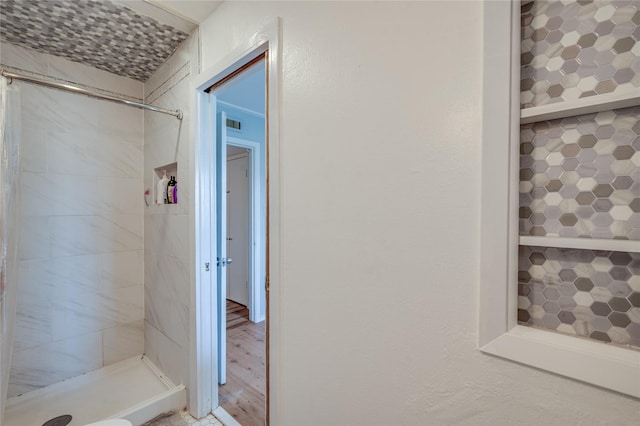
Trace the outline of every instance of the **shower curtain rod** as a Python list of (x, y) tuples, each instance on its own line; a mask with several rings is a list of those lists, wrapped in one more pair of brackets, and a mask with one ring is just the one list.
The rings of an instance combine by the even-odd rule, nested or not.
[(0, 70), (0, 75), (10, 80), (14, 79), (63, 90), (95, 98), (107, 100), (125, 104), (131, 106), (171, 115), (176, 117), (181, 121), (183, 117), (183, 113), (179, 110), (170, 110), (142, 103), (119, 98), (95, 92), (71, 85), (67, 84), (52, 82), (33, 77), (15, 73), (4, 70)]

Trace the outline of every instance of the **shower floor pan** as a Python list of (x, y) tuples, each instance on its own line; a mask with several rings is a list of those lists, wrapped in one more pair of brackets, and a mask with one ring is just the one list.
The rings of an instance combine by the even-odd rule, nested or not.
[(125, 418), (135, 425), (139, 425), (164, 412), (183, 409), (186, 405), (186, 393), (184, 385), (175, 385), (154, 365), (145, 356), (137, 356), (86, 374), (27, 393), (7, 400), (3, 426), (39, 426), (48, 420), (61, 415), (70, 414), (73, 418), (69, 426), (81, 426), (101, 420), (112, 418)]

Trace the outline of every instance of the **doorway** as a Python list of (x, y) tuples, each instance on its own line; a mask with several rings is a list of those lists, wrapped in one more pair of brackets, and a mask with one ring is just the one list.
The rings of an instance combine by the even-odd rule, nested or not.
[[(226, 267), (226, 362), (225, 382), (218, 387), (220, 407), (242, 425), (261, 425), (266, 423), (266, 328), (265, 314), (262, 310), (264, 298), (264, 262), (263, 235), (264, 209), (262, 196), (265, 180), (261, 172), (263, 142), (251, 141), (227, 136), (226, 184), (227, 232), (226, 237), (227, 255), (231, 261)], [(233, 111), (229, 106), (219, 101), (219, 109), (229, 116)], [(262, 126), (262, 116), (253, 121)], [(242, 123), (251, 124), (243, 119)]]
[(215, 167), (222, 151), (226, 151), (226, 144), (214, 144), (221, 126), (216, 113), (218, 105), (210, 89), (231, 76), (260, 56), (265, 57), (266, 90), (264, 128), (265, 135), (262, 153), (265, 181), (263, 202), (264, 210), (264, 279), (265, 297), (262, 309), (265, 313), (266, 377), (266, 423), (279, 424), (278, 394), (280, 305), (278, 294), (281, 274), (281, 261), (280, 168), (280, 82), (282, 78), (281, 38), (282, 24), (279, 17), (245, 38), (240, 39), (233, 50), (197, 76), (193, 83), (195, 99), (195, 138), (191, 157), (194, 161), (193, 174), (193, 208), (191, 217), (193, 234), (192, 327), (190, 375), (189, 410), (198, 419), (212, 412), (223, 421), (228, 418), (233, 421), (226, 411), (219, 406), (218, 383), (221, 377), (219, 367), (227, 364), (220, 359), (227, 341), (219, 337), (226, 335), (221, 306), (226, 299), (226, 286), (219, 285), (221, 281), (217, 259), (224, 261), (221, 246), (226, 253), (226, 244), (218, 246), (220, 227), (216, 220), (218, 211), (227, 211), (219, 208), (216, 189), (220, 178)]
[(264, 205), (266, 180), (264, 163), (265, 127), (266, 77), (264, 57), (259, 56), (229, 78), (211, 88), (210, 94), (216, 102), (217, 135), (216, 142), (219, 158), (216, 164), (219, 178), (216, 190), (218, 203), (217, 212), (218, 234), (217, 241), (220, 263), (218, 285), (225, 288), (219, 288), (219, 313), (220, 329), (218, 391), (220, 407), (241, 424), (260, 425), (266, 423), (266, 377), (265, 314), (263, 310), (265, 295), (265, 236), (264, 228), (266, 209)]
[[(196, 252), (202, 260), (208, 258), (215, 262), (205, 262), (205, 274), (196, 277), (196, 291), (201, 290), (200, 297), (196, 294), (196, 309), (205, 307), (207, 301), (200, 303), (203, 295), (215, 312), (198, 311), (206, 319), (195, 326), (211, 324), (212, 372), (208, 389), (202, 389), (205, 396), (210, 388), (211, 400), (197, 398), (195, 402), (211, 408), (218, 417), (231, 417), (242, 424), (267, 424), (267, 418), (267, 285), (267, 204), (266, 63), (266, 52), (262, 52), (234, 71), (211, 83), (209, 88), (197, 93), (201, 124), (200, 132), (196, 137), (196, 176), (206, 179), (197, 179)], [(201, 339), (195, 352), (206, 360), (206, 339)], [(212, 286), (207, 290), (206, 283)]]
[[(257, 323), (266, 319), (265, 279), (266, 275), (266, 187), (264, 133), (265, 118), (263, 114), (244, 111), (239, 112), (224, 101), (218, 100), (219, 109), (229, 117), (235, 117), (245, 130), (243, 134), (239, 131), (232, 133), (228, 127), (226, 140), (227, 150), (226, 154), (227, 162), (226, 175), (227, 207), (227, 256), (233, 260), (227, 267), (227, 291), (226, 298), (247, 307), (250, 321)], [(243, 87), (241, 84), (240, 89), (248, 87), (259, 89), (256, 85)], [(261, 79), (259, 73), (257, 80)]]

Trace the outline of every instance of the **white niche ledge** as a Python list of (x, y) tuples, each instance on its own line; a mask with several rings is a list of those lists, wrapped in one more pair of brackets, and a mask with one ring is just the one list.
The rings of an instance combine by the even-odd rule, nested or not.
[(632, 91), (620, 93), (610, 93), (591, 96), (574, 100), (555, 103), (522, 109), (520, 116), (520, 124), (526, 124), (549, 120), (559, 119), (574, 116), (636, 106), (640, 105), (640, 87)]
[(549, 247), (575, 249), (613, 251), (640, 253), (640, 241), (634, 240), (603, 239), (587, 238), (550, 237), (550, 236), (519, 236), (519, 245), (528, 246)]
[(564, 335), (550, 331), (537, 329), (518, 325), (481, 348), (483, 352), (499, 356), (555, 373), (590, 383), (625, 394), (640, 397), (640, 352), (634, 350), (577, 337)]

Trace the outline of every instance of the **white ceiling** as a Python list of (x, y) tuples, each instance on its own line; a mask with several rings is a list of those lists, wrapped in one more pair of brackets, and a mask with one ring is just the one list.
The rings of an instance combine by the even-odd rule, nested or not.
[(173, 12), (181, 16), (186, 19), (199, 24), (211, 14), (223, 1), (221, 0), (144, 0), (147, 2), (156, 4), (165, 9)]
[(265, 61), (262, 60), (218, 88), (214, 92), (218, 100), (232, 104), (261, 114), (265, 114)]
[(224, 1), (220, 0), (111, 0), (132, 10), (138, 13), (152, 18), (159, 22), (171, 26), (189, 34), (217, 8)]

